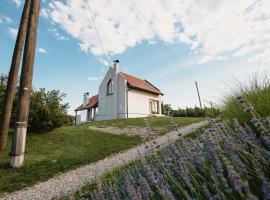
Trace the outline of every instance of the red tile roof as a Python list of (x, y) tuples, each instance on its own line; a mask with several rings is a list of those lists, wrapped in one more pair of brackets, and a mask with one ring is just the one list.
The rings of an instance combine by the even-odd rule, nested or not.
[(139, 78), (133, 76), (122, 72), (120, 72), (120, 75), (124, 77), (131, 86), (135, 88), (133, 89), (140, 89), (151, 93), (163, 95), (163, 93), (157, 88), (149, 82), (147, 80), (143, 80)]
[(84, 104), (80, 105), (77, 109), (74, 110), (77, 111), (88, 109), (94, 107), (98, 105), (98, 95), (94, 95), (96, 96), (92, 96), (89, 100), (88, 104), (85, 106), (82, 105)]
[(83, 104), (81, 104), (77, 109), (76, 107), (75, 111), (78, 111), (83, 109)]

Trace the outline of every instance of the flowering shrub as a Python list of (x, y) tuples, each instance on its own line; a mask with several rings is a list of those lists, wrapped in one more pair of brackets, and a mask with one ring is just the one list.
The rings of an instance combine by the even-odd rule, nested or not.
[(213, 200), (218, 199), (270, 199), (270, 139), (269, 129), (264, 120), (242, 97), (238, 97), (238, 101), (244, 105), (245, 111), (251, 113), (252, 117), (251, 121), (254, 127), (240, 124), (237, 119), (233, 119), (233, 123), (229, 123), (218, 120), (210, 120), (210, 126), (202, 131), (204, 132), (194, 139), (181, 139), (154, 153), (159, 146), (156, 144), (146, 148), (151, 152), (150, 156), (143, 158), (109, 174), (100, 181), (86, 187), (76, 195), (76, 199), (209, 199)]

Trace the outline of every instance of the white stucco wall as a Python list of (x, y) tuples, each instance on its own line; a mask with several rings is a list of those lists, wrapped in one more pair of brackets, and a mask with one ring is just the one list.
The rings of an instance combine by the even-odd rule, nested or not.
[(87, 110), (82, 110), (77, 112), (76, 123), (77, 124), (83, 123), (87, 121)]
[(119, 87), (118, 88), (118, 96), (119, 94), (118, 103), (118, 118), (127, 118), (127, 110), (126, 99), (127, 83), (124, 77), (123, 77), (119, 75), (118, 78)]
[(144, 92), (136, 90), (129, 90), (128, 93), (128, 116), (129, 118), (146, 117), (150, 115), (150, 110), (149, 103), (150, 99), (159, 101), (159, 111), (161, 111), (161, 95), (157, 95), (151, 94)]
[[(97, 115), (95, 119), (98, 120), (114, 119), (121, 118), (125, 118), (126, 114), (125, 107), (125, 92), (126, 84), (125, 79), (118, 74), (119, 70), (120, 69), (110, 67), (103, 80), (100, 86), (99, 87), (99, 110)], [(107, 85), (110, 79), (113, 81), (113, 94), (109, 95), (107, 95)]]
[(76, 121), (76, 125), (81, 123), (80, 119), (81, 121), (81, 116), (77, 114), (75, 119)]
[(99, 95), (98, 99), (99, 103), (99, 111), (96, 117), (97, 120), (103, 120), (109, 117), (112, 117), (112, 98), (111, 94), (110, 96), (107, 96), (107, 84), (109, 80), (113, 77), (113, 69), (111, 68), (110, 67), (106, 74), (104, 78), (99, 87)]

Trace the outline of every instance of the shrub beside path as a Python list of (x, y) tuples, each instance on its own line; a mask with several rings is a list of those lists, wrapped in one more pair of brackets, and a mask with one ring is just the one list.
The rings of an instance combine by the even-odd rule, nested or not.
[(137, 159), (141, 156), (147, 154), (146, 146), (150, 146), (153, 142), (163, 147), (185, 135), (190, 133), (208, 124), (207, 120), (201, 122), (182, 127), (175, 130), (157, 138), (151, 141), (138, 146), (120, 153), (111, 156), (97, 162), (86, 165), (54, 177), (44, 182), (39, 183), (31, 187), (5, 195), (0, 197), (1, 200), (23, 200), (27, 199), (36, 200), (42, 200), (55, 199), (72, 194), (85, 185), (90, 182), (100, 177), (104, 172), (110, 172), (113, 168), (120, 167), (128, 163)]

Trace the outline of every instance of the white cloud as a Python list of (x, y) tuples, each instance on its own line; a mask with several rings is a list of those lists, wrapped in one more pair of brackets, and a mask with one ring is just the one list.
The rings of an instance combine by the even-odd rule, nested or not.
[[(270, 4), (270, 0), (229, 0), (223, 1), (203, 0), (150, 0), (142, 2), (138, 0), (123, 1), (119, 0), (110, 1), (106, 0), (92, 1), (94, 0), (88, 0), (93, 12), (96, 24), (106, 53), (119, 54), (143, 41), (155, 41), (159, 40), (168, 43), (183, 43), (189, 45), (191, 52), (201, 54), (204, 58), (198, 62), (205, 63), (215, 60), (221, 60), (225, 58), (224, 55), (229, 56), (244, 56), (255, 50), (261, 50), (257, 53), (263, 53), (265, 49), (270, 47), (270, 15), (269, 17)], [(46, 11), (46, 16), (55, 24), (57, 24), (73, 38), (77, 39), (82, 50), (86, 52), (90, 51), (97, 56), (102, 56), (102, 51), (90, 17), (86, 2), (85, 0), (68, 0), (64, 2), (55, 1), (50, 3)]]
[(48, 52), (49, 51), (43, 48), (39, 48), (38, 47), (37, 52), (43, 54), (47, 54)]
[(57, 40), (64, 41), (68, 41), (69, 39), (69, 38), (64, 36), (60, 34), (56, 28), (49, 28), (48, 31), (53, 34), (56, 38)]
[(262, 51), (255, 56), (250, 58), (249, 61), (252, 62), (261, 62), (265, 63), (270, 62), (270, 49), (266, 49)]
[(9, 24), (13, 22), (13, 21), (10, 17), (3, 15), (1, 15), (0, 18), (0, 23), (2, 23)]
[(207, 55), (203, 56), (199, 61), (198, 64), (204, 64), (212, 61), (223, 60), (227, 59), (229, 57), (219, 56), (214, 56)]
[(45, 17), (43, 18), (48, 18), (49, 16), (49, 10), (47, 9), (41, 9), (40, 16)]
[(18, 29), (14, 28), (8, 28), (8, 31), (7, 31), (10, 36), (14, 39), (16, 39), (18, 33)]
[(22, 1), (20, 0), (13, 0), (13, 1), (16, 5), (18, 8), (22, 3)]
[(96, 81), (101, 80), (101, 77), (91, 76), (87, 78), (89, 79), (88, 80), (92, 81)]

